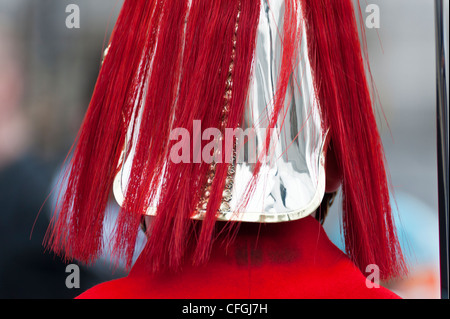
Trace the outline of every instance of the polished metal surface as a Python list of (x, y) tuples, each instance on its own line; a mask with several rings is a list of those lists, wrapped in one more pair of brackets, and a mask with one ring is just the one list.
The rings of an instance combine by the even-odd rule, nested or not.
[[(307, 52), (307, 41), (305, 33), (303, 33), (298, 64), (291, 78), (286, 96), (285, 107), (275, 131), (271, 132), (276, 137), (268, 156), (263, 159), (263, 164), (255, 189), (246, 205), (242, 208), (240, 204), (252, 176), (255, 159), (253, 155), (261, 152), (267, 131), (268, 119), (272, 110), (280, 66), (281, 38), (284, 10), (283, 1), (268, 1), (262, 0), (258, 29), (256, 52), (252, 79), (248, 95), (243, 131), (247, 132), (253, 128), (255, 133), (254, 143), (246, 143), (244, 148), (238, 147), (238, 153), (231, 193), (231, 200), (227, 197), (227, 209), (219, 211), (218, 220), (238, 220), (250, 222), (280, 222), (299, 219), (313, 213), (321, 203), (325, 190), (324, 154), (325, 135), (322, 131), (320, 115), (315, 94)], [(122, 170), (117, 176), (114, 183), (114, 194), (119, 204), (123, 203), (123, 196), (130, 170), (133, 150)], [(203, 213), (200, 209), (194, 217), (201, 220)], [(148, 215), (154, 214), (154, 209), (149, 208)]]

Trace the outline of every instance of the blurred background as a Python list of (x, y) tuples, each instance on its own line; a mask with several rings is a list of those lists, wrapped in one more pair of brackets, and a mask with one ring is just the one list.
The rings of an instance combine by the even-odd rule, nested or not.
[[(81, 289), (68, 289), (65, 284), (66, 276), (66, 264), (41, 246), (52, 210), (52, 197), (47, 201), (37, 219), (38, 212), (55, 184), (62, 168), (63, 162), (75, 138), (88, 105), (100, 66), (103, 50), (118, 14), (123, 0), (0, 0), (0, 298), (72, 298), (98, 283), (124, 276), (120, 268), (113, 271), (106, 257), (91, 267), (81, 266)], [(366, 29), (371, 66), (381, 103), (376, 109), (393, 187), (393, 207), (397, 214), (398, 232), (409, 263), (410, 273), (409, 278), (384, 284), (404, 298), (439, 298), (439, 251), (436, 137), (435, 48), (434, 2), (430, 0), (371, 0), (366, 2), (380, 6), (380, 29)], [(339, 247), (343, 248), (340, 226), (340, 205), (336, 202), (325, 223), (325, 228), (332, 241)], [(80, 28), (66, 28), (66, 7), (70, 4), (77, 4), (80, 10)], [(117, 208), (113, 201), (109, 207), (112, 215)]]

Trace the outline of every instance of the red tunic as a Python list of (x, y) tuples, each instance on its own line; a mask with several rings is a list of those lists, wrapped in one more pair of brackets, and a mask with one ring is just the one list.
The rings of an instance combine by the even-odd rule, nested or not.
[(127, 277), (100, 284), (84, 292), (77, 298), (154, 298), (163, 299), (170, 298), (185, 299), (224, 299), (259, 298), (263, 299), (338, 298), (400, 298), (386, 288), (367, 288), (366, 283), (366, 276), (351, 262), (347, 256), (330, 241), (321, 225), (312, 216), (297, 221), (274, 224), (242, 224), (238, 235), (232, 245), (226, 249), (218, 244), (214, 248), (209, 262), (205, 265), (196, 267), (186, 264), (180, 272), (150, 275), (145, 266), (145, 260), (139, 258)]

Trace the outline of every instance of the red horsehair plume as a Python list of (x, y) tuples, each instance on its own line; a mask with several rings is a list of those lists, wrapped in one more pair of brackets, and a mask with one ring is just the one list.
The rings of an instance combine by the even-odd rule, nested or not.
[[(59, 203), (46, 236), (47, 245), (57, 253), (89, 263), (93, 262), (102, 251), (102, 232), (106, 206), (114, 178), (122, 165), (122, 154), (128, 130), (138, 131), (129, 184), (114, 232), (112, 251), (115, 257), (124, 258), (130, 268), (142, 216), (158, 192), (155, 217), (148, 231), (149, 237), (143, 252), (153, 271), (180, 266), (189, 241), (197, 240), (193, 263), (206, 262), (213, 240), (216, 214), (220, 206), (228, 168), (227, 162), (216, 163), (210, 197), (198, 237), (192, 238), (192, 217), (200, 200), (199, 192), (210, 169), (208, 163), (174, 163), (168, 160), (169, 149), (175, 143), (168, 138), (173, 127), (184, 128), (193, 133), (193, 120), (201, 120), (202, 126), (220, 128), (223, 120), (224, 93), (231, 76), (232, 93), (229, 97), (226, 127), (235, 129), (240, 125), (245, 110), (247, 94), (252, 72), (260, 7), (260, 1), (248, 0), (193, 1), (143, 0), (125, 0), (111, 38), (109, 50), (100, 72), (90, 105), (77, 138), (77, 143), (67, 174), (67, 187)], [(324, 131), (329, 128), (339, 165), (343, 173), (342, 180), (345, 240), (348, 254), (361, 269), (376, 262), (385, 278), (401, 274), (404, 266), (391, 215), (383, 152), (372, 109), (353, 9), (351, 0), (328, 1), (302, 0), (285, 0), (281, 68), (268, 125), (273, 128), (283, 110), (287, 87), (298, 59), (298, 50), (301, 32), (307, 32), (314, 83), (322, 114)], [(261, 166), (261, 157), (255, 165), (254, 176), (242, 203), (250, 196)], [(301, 9), (306, 29), (301, 31)], [(268, 150), (271, 138), (267, 138), (264, 153)], [(142, 114), (139, 125), (136, 120), (138, 112)]]

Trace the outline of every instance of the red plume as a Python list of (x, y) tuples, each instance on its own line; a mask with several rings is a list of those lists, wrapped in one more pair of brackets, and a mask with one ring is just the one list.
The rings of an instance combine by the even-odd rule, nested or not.
[(67, 187), (53, 217), (45, 239), (47, 245), (56, 252), (63, 254), (69, 259), (75, 258), (88, 263), (94, 261), (101, 252), (104, 213), (114, 178), (118, 170), (122, 148), (125, 142), (125, 137), (135, 105), (141, 104), (146, 72), (142, 65), (144, 48), (148, 42), (148, 32), (156, 6), (156, 1), (125, 1), (112, 35), (109, 52), (101, 68), (90, 105), (77, 138), (75, 150), (67, 172)]
[(330, 128), (330, 134), (338, 164), (343, 174), (342, 186), (343, 200), (343, 221), (346, 249), (349, 256), (363, 272), (368, 264), (375, 264), (379, 267), (381, 277), (385, 279), (405, 273), (405, 266), (391, 213), (388, 184), (384, 162), (385, 158), (372, 107), (372, 103), (367, 83), (356, 21), (351, 0), (318, 1), (314, 0), (301, 0), (306, 25), (310, 60), (317, 94), (322, 114), (324, 129)]
[[(101, 253), (104, 212), (113, 181), (122, 164), (121, 154), (129, 131), (137, 136), (129, 183), (115, 229), (112, 250), (114, 257), (126, 259), (127, 267), (131, 266), (140, 221), (150, 204), (156, 202), (156, 216), (148, 231), (149, 239), (142, 253), (152, 270), (179, 267), (189, 242), (197, 239), (193, 262), (204, 262), (208, 257), (214, 237), (214, 227), (228, 171), (228, 162), (216, 163), (207, 208), (198, 237), (192, 236), (192, 218), (202, 197), (201, 191), (212, 169), (209, 163), (197, 163), (192, 156), (189, 163), (175, 163), (170, 160), (170, 148), (176, 142), (169, 140), (172, 128), (184, 128), (195, 140), (194, 121), (199, 120), (204, 128), (237, 128), (242, 121), (253, 65), (260, 6), (260, 0), (201, 0), (195, 1), (125, 0), (111, 39), (110, 48), (99, 75), (90, 105), (77, 139), (77, 145), (67, 174), (67, 188), (53, 218), (46, 239), (48, 246), (68, 257), (91, 263)], [(403, 272), (404, 265), (391, 214), (382, 147), (374, 118), (351, 0), (320, 1), (316, 0), (286, 0), (283, 31), (280, 73), (269, 121), (269, 128), (275, 127), (280, 114), (284, 114), (286, 91), (297, 61), (301, 30), (300, 5), (304, 15), (314, 82), (322, 113), (324, 130), (329, 129), (338, 162), (343, 173), (344, 215), (344, 229), (348, 253), (361, 269), (372, 263), (379, 265), (383, 279)], [(259, 160), (243, 204), (254, 186), (261, 164)], [(271, 138), (267, 138), (263, 153), (268, 151)]]

